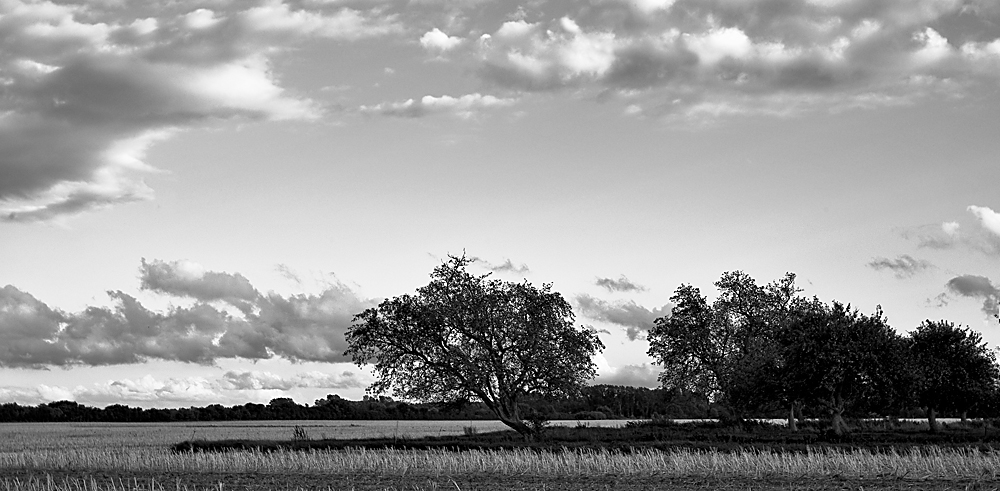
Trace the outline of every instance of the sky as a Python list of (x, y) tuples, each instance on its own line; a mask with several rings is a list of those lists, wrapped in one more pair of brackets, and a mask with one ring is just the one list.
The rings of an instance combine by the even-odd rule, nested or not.
[(452, 254), (475, 256), (472, 271), (511, 281), (549, 283), (574, 306), (577, 324), (598, 330), (606, 348), (597, 358), (597, 382), (656, 387), (658, 369), (647, 354), (646, 333), (655, 318), (669, 314), (673, 290), (689, 283), (714, 299), (714, 283), (724, 272), (741, 270), (763, 285), (793, 271), (804, 296), (848, 303), (869, 314), (881, 305), (891, 325), (904, 335), (925, 319), (950, 321), (978, 331), (992, 348), (1000, 345), (1000, 169), (1000, 4), (993, 0), (401, 0), (0, 0), (0, 402), (35, 404), (58, 400), (151, 407), (228, 405), (290, 397), (303, 404), (333, 394), (360, 400), (372, 375), (343, 355), (353, 314), (429, 283), (429, 272)]

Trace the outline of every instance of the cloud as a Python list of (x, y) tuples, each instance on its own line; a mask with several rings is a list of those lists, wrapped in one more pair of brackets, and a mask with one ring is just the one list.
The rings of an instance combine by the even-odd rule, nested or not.
[(18, 387), (0, 387), (0, 399), (34, 405), (57, 401), (69, 400), (85, 404), (103, 406), (114, 404), (135, 404), (156, 406), (199, 403), (204, 404), (215, 403), (226, 398), (219, 391), (219, 384), (202, 377), (156, 379), (149, 374), (137, 379), (110, 380), (85, 386), (68, 387), (41, 385), (32, 388)]
[(67, 313), (52, 308), (29, 294), (9, 285), (0, 290), (0, 366), (38, 368), (58, 366), (133, 364), (152, 359), (207, 364), (226, 358), (259, 360), (280, 357), (293, 361), (341, 362), (350, 360), (343, 354), (347, 347), (345, 336), (355, 314), (371, 306), (373, 302), (360, 298), (346, 286), (338, 283), (330, 285), (318, 295), (306, 294), (283, 296), (274, 293), (262, 294), (256, 291), (242, 275), (204, 271), (192, 263), (184, 262), (143, 261), (141, 270), (144, 287), (153, 291), (195, 299), (191, 306), (170, 308), (164, 312), (151, 311), (132, 296), (120, 291), (108, 291), (113, 307), (90, 307), (78, 313)]
[(422, 35), (419, 41), (421, 45), (426, 49), (441, 52), (445, 52), (455, 48), (461, 44), (464, 40), (460, 37), (450, 36), (446, 34), (436, 27)]
[[(486, 81), (509, 89), (531, 91), (577, 90), (588, 87), (619, 95), (629, 105), (647, 107), (663, 116), (718, 118), (741, 114), (787, 115), (810, 110), (833, 110), (914, 103), (927, 97), (946, 98), (993, 86), (1000, 77), (1000, 32), (997, 9), (969, 9), (959, 0), (926, 0), (877, 2), (823, 2), (808, 0), (769, 2), (626, 0), (600, 3), (573, 11), (534, 16), (538, 22), (513, 21), (490, 29), (480, 38), (476, 55), (478, 73)], [(971, 22), (978, 27), (974, 34), (958, 27)]]
[(204, 301), (223, 300), (235, 300), (252, 301), (261, 296), (245, 277), (239, 274), (208, 272), (199, 264), (188, 261), (167, 262), (156, 260), (149, 262), (141, 258), (140, 277), (142, 288), (161, 293), (182, 297), (189, 297)]
[(365, 381), (355, 372), (347, 371), (337, 374), (332, 374), (316, 371), (300, 373), (290, 377), (284, 377), (270, 372), (252, 371), (230, 371), (223, 374), (224, 387), (233, 390), (287, 390), (299, 388), (314, 388), (333, 389), (362, 388), (368, 385), (370, 381)]
[(950, 279), (947, 284), (947, 288), (952, 292), (961, 296), (983, 299), (982, 311), (988, 315), (995, 316), (999, 314), (998, 304), (1000, 304), (1000, 289), (993, 285), (989, 279), (983, 276), (971, 275), (963, 275)]
[(627, 365), (614, 368), (608, 367), (600, 372), (591, 383), (596, 384), (619, 385), (652, 388), (660, 387), (660, 383), (658, 379), (659, 371), (648, 364), (643, 364), (639, 365)]
[(357, 10), (346, 8), (342, 8), (332, 14), (306, 10), (293, 10), (281, 0), (269, 0), (260, 6), (249, 9), (241, 14), (241, 18), (246, 25), (253, 30), (292, 33), (303, 36), (315, 35), (337, 39), (355, 40), (363, 38), (379, 36), (401, 31), (403, 27), (397, 23), (394, 16), (380, 16), (374, 13), (367, 15)]
[(348, 8), (326, 11), (294, 10), (284, 3), (272, 0), (245, 10), (242, 4), (216, 3), (217, 11), (202, 8), (187, 11), (178, 3), (136, 3), (134, 17), (122, 17), (122, 11), (87, 3), (12, 0), (0, 3), (0, 179), (0, 221), (22, 223), (45, 221), (93, 210), (153, 198), (153, 190), (144, 183), (143, 176), (155, 170), (143, 162), (149, 147), (182, 131), (230, 120), (252, 121), (312, 120), (323, 114), (316, 102), (287, 93), (274, 75), (270, 59), (284, 47), (307, 36), (349, 40), (400, 32), (392, 17)]
[(963, 226), (957, 221), (950, 221), (937, 225), (926, 225), (903, 230), (901, 235), (907, 239), (916, 240), (918, 247), (937, 249), (953, 249), (959, 246), (991, 255), (1000, 255), (1000, 214), (987, 207), (973, 205), (966, 208), (976, 219), (975, 225)]
[(526, 274), (530, 273), (530, 269), (526, 264), (522, 263), (519, 265), (514, 264), (511, 259), (505, 259), (505, 261), (501, 263), (493, 263), (482, 258), (474, 256), (470, 258), (472, 262), (480, 264), (487, 269), (494, 272), (505, 273)]
[(610, 292), (635, 292), (646, 291), (645, 287), (634, 283), (622, 274), (618, 279), (606, 278), (597, 278), (595, 284), (606, 289)]
[(363, 388), (371, 382), (363, 375), (350, 371), (331, 374), (318, 371), (302, 372), (284, 376), (264, 371), (228, 371), (220, 377), (203, 377), (199, 376), (159, 379), (149, 374), (135, 379), (125, 378), (72, 387), (41, 385), (34, 387), (0, 387), (0, 400), (34, 405), (63, 400), (70, 400), (85, 404), (101, 406), (112, 404), (124, 404), (151, 407), (222, 403), (241, 404), (250, 400), (265, 400), (275, 394), (260, 394), (261, 391), (293, 391), (297, 389), (344, 389)]
[(983, 228), (998, 237), (1000, 237), (1000, 214), (987, 207), (973, 206), (968, 206), (968, 211), (975, 215)]
[(878, 271), (887, 270), (893, 272), (896, 277), (900, 279), (914, 276), (916, 274), (925, 270), (934, 268), (933, 264), (925, 260), (919, 260), (905, 254), (899, 256), (895, 259), (890, 259), (882, 257), (876, 257), (866, 265)]
[(475, 93), (456, 97), (445, 95), (438, 97), (428, 95), (423, 97), (419, 100), (409, 99), (403, 102), (393, 103), (382, 103), (372, 106), (360, 106), (361, 112), (388, 116), (416, 118), (437, 114), (451, 114), (463, 118), (470, 118), (478, 112), (489, 109), (512, 106), (517, 100), (509, 98), (499, 98), (495, 96)]
[(582, 315), (594, 320), (606, 322), (625, 327), (629, 340), (636, 340), (652, 327), (654, 319), (670, 315), (672, 305), (668, 304), (651, 310), (641, 306), (632, 301), (611, 303), (585, 294), (580, 294), (575, 297), (576, 304)]

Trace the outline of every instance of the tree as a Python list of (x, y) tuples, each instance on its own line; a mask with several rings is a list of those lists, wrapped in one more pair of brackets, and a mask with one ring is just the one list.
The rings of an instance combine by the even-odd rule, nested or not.
[(504, 423), (529, 439), (537, 430), (524, 421), (520, 404), (527, 395), (567, 396), (577, 392), (584, 382), (594, 377), (597, 369), (591, 358), (605, 347), (593, 331), (575, 326), (572, 308), (548, 283), (538, 288), (525, 281), (519, 284), (468, 273), (465, 268), (473, 261), (464, 255), (460, 257), (451, 256), (431, 273), (431, 282), (412, 295), (397, 296), (356, 315), (347, 335), (348, 353), (360, 367), (372, 363), (377, 380), (369, 389), (370, 393), (392, 392), (400, 398), (443, 403), (473, 399), (481, 401)]
[(957, 326), (950, 322), (925, 320), (907, 337), (916, 375), (915, 398), (920, 405), (927, 408), (929, 428), (932, 432), (937, 430), (936, 414), (938, 410), (949, 410), (961, 412), (964, 416), (965, 412), (996, 389), (1000, 372), (996, 360), (979, 333)]
[(775, 401), (777, 371), (780, 360), (775, 336), (783, 324), (788, 307), (798, 291), (794, 285), (795, 275), (788, 272), (782, 279), (763, 286), (757, 285), (754, 279), (742, 272), (726, 272), (715, 284), (721, 295), (711, 304), (694, 286), (681, 284), (670, 299), (674, 306), (669, 316), (656, 319), (648, 335), (650, 347), (647, 353), (665, 368), (659, 378), (665, 389), (705, 394), (714, 402), (722, 402), (737, 412), (764, 406)]
[(870, 317), (838, 302), (828, 306), (815, 297), (811, 300), (798, 300), (791, 310), (790, 318), (781, 337), (785, 391), (788, 398), (825, 407), (831, 416), (832, 430), (840, 436), (846, 429), (842, 415), (849, 409), (870, 410), (874, 408), (881, 410), (893, 404), (905, 367), (904, 346), (898, 334), (887, 324), (880, 308)]

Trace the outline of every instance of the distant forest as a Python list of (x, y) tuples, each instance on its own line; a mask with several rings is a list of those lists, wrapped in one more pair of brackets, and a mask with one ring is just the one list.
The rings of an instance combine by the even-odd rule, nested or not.
[[(361, 401), (345, 399), (332, 394), (311, 404), (301, 405), (289, 398), (276, 398), (265, 404), (250, 403), (228, 407), (217, 404), (200, 407), (147, 409), (116, 404), (101, 408), (91, 407), (72, 401), (59, 401), (31, 406), (8, 403), (0, 405), (0, 422), (175, 422), (208, 421), (305, 420), (495, 420), (496, 416), (480, 402), (450, 404), (416, 403), (396, 401), (389, 397), (365, 397)], [(673, 419), (726, 418), (728, 411), (724, 406), (711, 403), (703, 396), (658, 388), (654, 389), (626, 386), (597, 385), (584, 387), (578, 397), (559, 400), (533, 399), (524, 404), (530, 412), (549, 420), (638, 419), (666, 418)], [(999, 413), (997, 401), (984, 401), (970, 416), (994, 416)], [(782, 410), (753, 414), (757, 417), (780, 418), (786, 416)], [(900, 414), (906, 417), (925, 417), (924, 409), (914, 408)], [(826, 414), (818, 413), (803, 416), (821, 418)], [(942, 416), (957, 416), (961, 414), (946, 414)]]
[[(331, 394), (311, 405), (299, 404), (289, 398), (276, 398), (265, 404), (250, 403), (226, 407), (218, 404), (199, 407), (161, 409), (157, 408), (146, 409), (117, 404), (101, 408), (91, 407), (71, 401), (58, 401), (32, 406), (9, 403), (0, 405), (0, 422), (161, 422), (186, 421), (312, 420), (495, 420), (496, 416), (482, 403), (474, 402), (443, 404), (396, 401), (389, 397), (366, 397), (362, 400), (350, 400)], [(525, 405), (547, 419), (587, 419), (650, 418), (654, 415), (675, 418), (705, 418), (713, 412), (706, 398), (693, 395), (678, 395), (665, 390), (611, 385), (585, 386), (577, 398), (562, 400), (529, 399)]]

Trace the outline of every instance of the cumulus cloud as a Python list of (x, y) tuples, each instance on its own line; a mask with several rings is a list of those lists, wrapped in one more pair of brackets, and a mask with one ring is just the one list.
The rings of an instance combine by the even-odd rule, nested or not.
[(980, 299), (983, 301), (982, 311), (988, 315), (995, 316), (1000, 312), (1000, 290), (987, 277), (975, 275), (964, 275), (953, 278), (947, 282), (947, 288), (953, 293), (962, 296)]
[(375, 114), (398, 117), (417, 118), (437, 114), (451, 114), (463, 118), (470, 118), (478, 112), (489, 109), (511, 106), (517, 101), (511, 98), (500, 98), (495, 96), (474, 93), (456, 97), (445, 95), (438, 97), (428, 95), (423, 97), (419, 100), (409, 99), (403, 102), (391, 103), (382, 103), (372, 106), (361, 106), (360, 110), (365, 113)]
[(650, 365), (645, 363), (640, 365), (627, 365), (615, 368), (609, 367), (600, 371), (591, 383), (596, 384), (619, 385), (652, 388), (656, 388), (660, 386), (658, 378), (659, 371)]
[(668, 316), (673, 306), (669, 304), (651, 310), (637, 304), (633, 301), (612, 303), (584, 294), (575, 296), (575, 301), (581, 314), (594, 320), (611, 323), (625, 328), (630, 340), (635, 340), (639, 338), (653, 326), (653, 321), (657, 318)]
[(43, 385), (32, 387), (0, 387), (0, 400), (31, 404), (38, 404), (64, 400), (70, 400), (92, 405), (126, 404), (154, 407), (229, 402), (235, 404), (246, 403), (248, 398), (270, 397), (274, 394), (262, 395), (260, 391), (292, 391), (298, 389), (340, 389), (363, 388), (370, 382), (362, 375), (349, 371), (331, 374), (317, 371), (302, 372), (284, 376), (264, 371), (229, 371), (219, 377), (205, 377), (199, 376), (159, 379), (149, 374), (138, 378), (124, 378), (70, 387)]
[[(90, 307), (79, 313), (67, 313), (50, 307), (29, 294), (9, 285), (0, 290), (0, 366), (41, 368), (51, 366), (136, 364), (151, 359), (210, 364), (221, 358), (266, 359), (281, 357), (289, 360), (330, 362), (349, 361), (343, 354), (347, 347), (345, 336), (355, 314), (373, 305), (342, 284), (333, 284), (318, 295), (306, 294), (283, 296), (274, 293), (260, 294), (241, 275), (203, 271), (198, 265), (186, 262), (142, 261), (142, 280), (144, 287), (158, 292), (195, 299), (191, 306), (173, 307), (164, 312), (151, 311), (134, 297), (120, 291), (108, 291), (113, 307)], [(227, 306), (237, 310), (229, 313)]]
[(235, 300), (252, 301), (260, 295), (242, 274), (232, 274), (206, 271), (201, 265), (188, 261), (167, 262), (156, 260), (149, 262), (141, 258), (140, 277), (142, 288), (165, 294), (183, 297), (189, 297), (204, 301), (221, 300)]
[(287, 390), (299, 388), (314, 388), (333, 389), (362, 388), (368, 385), (369, 381), (362, 380), (357, 373), (350, 371), (344, 371), (338, 374), (332, 374), (316, 371), (300, 373), (286, 377), (269, 372), (255, 371), (230, 371), (223, 374), (224, 387), (234, 390)]
[(606, 278), (597, 278), (595, 284), (606, 289), (610, 292), (636, 292), (645, 291), (646, 288), (633, 282), (623, 275), (621, 275), (618, 279)]
[[(749, 113), (782, 114), (818, 108), (836, 109), (912, 103), (920, 98), (956, 96), (980, 86), (991, 86), (997, 82), (1000, 63), (1000, 16), (995, 9), (970, 9), (967, 2), (955, 0), (924, 0), (877, 2), (821, 2), (806, 0), (775, 2), (735, 2), (716, 0), (624, 0), (597, 4), (530, 23), (521, 20), (504, 23), (480, 38), (477, 54), (479, 74), (490, 83), (518, 90), (556, 90), (591, 86), (618, 94), (630, 104), (654, 107), (663, 115), (698, 116), (724, 116)], [(975, 37), (958, 27), (971, 22), (977, 26)]]
[(318, 118), (321, 112), (316, 102), (289, 94), (272, 73), (270, 58), (281, 47), (302, 37), (315, 36), (349, 40), (400, 31), (393, 17), (349, 8), (327, 11), (294, 10), (281, 1), (271, 0), (243, 11), (240, 4), (212, 4), (220, 10), (198, 9), (179, 11), (181, 4), (136, 3), (137, 17), (123, 17), (119, 9), (105, 9), (87, 2), (44, 2), (13, 0), (0, 3), (0, 150), (0, 220), (8, 222), (38, 222), (109, 206), (150, 199), (154, 194), (141, 177), (152, 170), (143, 160), (150, 146), (183, 130), (225, 120), (297, 120)]
[(911, 256), (903, 254), (894, 259), (882, 257), (876, 257), (866, 265), (878, 271), (889, 270), (899, 279), (911, 277), (918, 273), (928, 269), (934, 268), (933, 264), (926, 260), (916, 259)]
[(454, 36), (450, 36), (436, 27), (422, 35), (419, 41), (421, 45), (426, 49), (441, 52), (445, 52), (455, 48), (464, 42), (462, 38)]
[(968, 209), (979, 221), (982, 227), (994, 235), (1000, 238), (1000, 214), (987, 207), (975, 206), (968, 206)]

